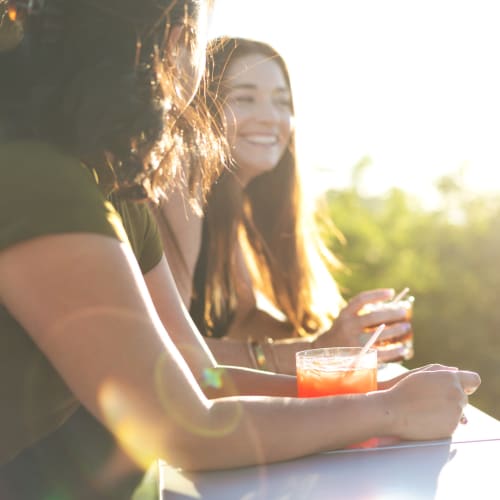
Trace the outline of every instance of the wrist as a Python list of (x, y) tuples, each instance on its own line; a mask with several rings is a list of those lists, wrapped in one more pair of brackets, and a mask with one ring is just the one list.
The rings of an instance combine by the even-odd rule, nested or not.
[(317, 333), (313, 335), (309, 341), (309, 347), (304, 347), (304, 349), (313, 349), (325, 347), (322, 344), (322, 339), (323, 333)]
[(264, 341), (262, 345), (263, 352), (266, 354), (269, 370), (276, 373), (280, 373), (280, 366), (277, 355), (274, 340), (269, 337), (265, 337)]
[(395, 430), (396, 413), (394, 410), (394, 395), (392, 390), (379, 390), (368, 394), (367, 396), (371, 398), (375, 408), (372, 414), (377, 424), (378, 429), (379, 427), (378, 435), (383, 436), (394, 436), (398, 434)]
[(253, 367), (253, 368), (264, 371), (279, 372), (279, 368), (273, 347), (273, 339), (266, 337), (262, 343), (254, 339), (250, 338), (247, 341), (247, 346), (249, 354)]

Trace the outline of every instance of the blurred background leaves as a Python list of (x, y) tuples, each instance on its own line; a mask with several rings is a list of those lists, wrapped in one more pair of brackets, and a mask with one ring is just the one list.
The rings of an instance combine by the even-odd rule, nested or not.
[[(430, 210), (421, 206), (417, 200), (400, 189), (393, 188), (382, 195), (364, 197), (360, 188), (367, 162), (363, 161), (353, 169), (352, 186), (341, 191), (331, 190), (325, 193), (317, 211), (318, 219), (327, 246), (340, 258), (347, 269), (335, 274), (346, 299), (363, 290), (384, 287), (393, 287), (398, 291), (407, 285), (416, 299), (414, 307), (415, 357), (404, 364), (410, 368), (429, 363), (436, 362), (478, 371), (483, 383), (477, 393), (470, 398), (471, 403), (495, 417), (500, 419), (500, 301), (498, 295), (500, 288), (500, 195), (475, 195), (462, 184), (461, 172), (441, 178), (436, 184), (441, 198), (440, 207)], [(331, 221), (346, 238), (343, 243), (332, 230)]]

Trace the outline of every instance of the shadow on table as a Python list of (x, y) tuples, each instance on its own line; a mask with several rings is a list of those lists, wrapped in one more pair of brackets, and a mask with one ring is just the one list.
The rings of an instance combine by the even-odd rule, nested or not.
[(401, 448), (380, 448), (375, 450), (334, 452), (316, 455), (296, 460), (263, 466), (216, 472), (191, 474), (185, 473), (175, 478), (176, 472), (164, 470), (163, 479), (165, 486), (163, 493), (163, 500), (176, 500), (192, 498), (202, 498), (223, 500), (306, 499), (362, 499), (373, 498), (396, 499), (427, 499), (435, 497), (439, 475), (444, 465), (453, 459), (455, 451), (450, 451), (450, 441), (443, 441), (438, 444), (433, 444)]

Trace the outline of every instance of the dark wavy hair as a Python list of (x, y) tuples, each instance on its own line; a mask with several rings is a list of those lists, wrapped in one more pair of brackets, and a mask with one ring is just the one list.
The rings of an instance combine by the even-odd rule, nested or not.
[[(23, 40), (12, 50), (0, 52), (0, 141), (27, 139), (47, 141), (55, 144), (93, 166), (104, 162), (113, 168), (116, 188), (122, 196), (134, 199), (154, 198), (171, 183), (180, 162), (190, 165), (187, 182), (193, 191), (200, 185), (207, 190), (224, 154), (222, 141), (210, 124), (211, 119), (202, 102), (187, 108), (178, 100), (180, 79), (169, 66), (165, 52), (166, 42), (172, 26), (183, 26), (187, 45), (193, 51), (197, 43), (196, 23), (201, 3), (211, 4), (211, 0), (45, 0), (37, 13), (20, 8), (18, 22), (22, 22)], [(4, 5), (23, 5), (22, 1), (0, 0)]]
[[(340, 267), (340, 263), (324, 247), (307, 218), (303, 208), (302, 191), (295, 154), (295, 138), (293, 132), (288, 146), (277, 165), (270, 171), (257, 176), (242, 191), (234, 174), (228, 170), (224, 171), (210, 192), (204, 220), (202, 246), (194, 277), (191, 313), (197, 325), (205, 335), (219, 337), (226, 334), (237, 307), (237, 277), (234, 259), (234, 249), (243, 228), (246, 254), (253, 259), (252, 269), (256, 269), (253, 278), (255, 288), (260, 290), (287, 318), (291, 333), (302, 335), (323, 330), (332, 320), (336, 305), (344, 303), (335, 284), (324, 265), (325, 261), (334, 269)], [(247, 39), (224, 37), (212, 41), (208, 48), (206, 94), (220, 127), (224, 129), (224, 114), (222, 108), (228, 89), (225, 76), (232, 63), (241, 57), (258, 54), (279, 64), (287, 85), (291, 89), (290, 77), (284, 60), (274, 48), (263, 42)], [(329, 307), (321, 308), (317, 295), (320, 280), (323, 293), (329, 294)]]

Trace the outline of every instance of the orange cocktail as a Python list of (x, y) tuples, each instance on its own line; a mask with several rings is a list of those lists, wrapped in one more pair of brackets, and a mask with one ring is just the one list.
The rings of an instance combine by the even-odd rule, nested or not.
[(377, 389), (376, 372), (376, 368), (361, 369), (329, 372), (323, 371), (319, 373), (312, 370), (305, 370), (297, 373), (298, 397), (314, 397), (345, 394), (362, 393), (373, 391)]
[[(337, 347), (333, 348), (321, 348), (298, 352), (296, 356), (297, 382), (298, 397), (315, 397), (347, 394), (364, 393), (377, 390), (377, 377), (378, 353), (375, 348), (368, 349), (360, 358), (362, 347)], [(363, 442), (351, 445), (347, 448), (369, 448), (377, 446), (379, 440), (375, 437)]]
[(370, 349), (359, 359), (360, 348), (354, 348), (341, 347), (337, 348), (328, 348), (314, 349), (297, 353), (296, 357), (298, 397), (314, 397), (345, 394), (362, 393), (373, 391), (377, 389), (377, 353), (376, 349)]

